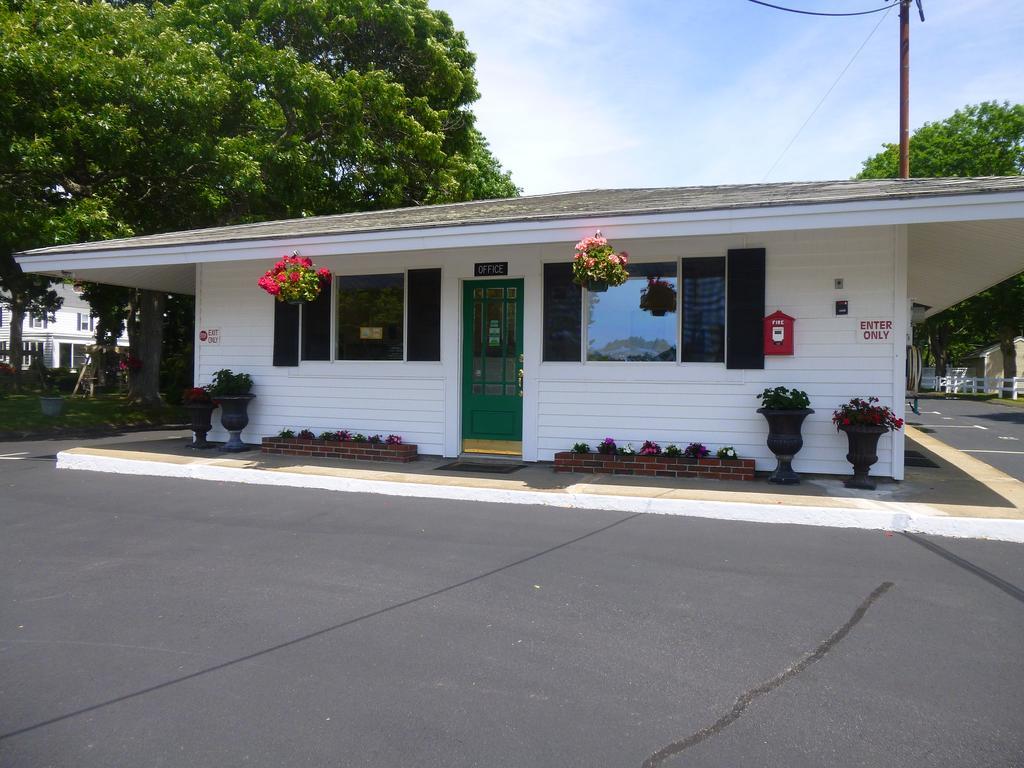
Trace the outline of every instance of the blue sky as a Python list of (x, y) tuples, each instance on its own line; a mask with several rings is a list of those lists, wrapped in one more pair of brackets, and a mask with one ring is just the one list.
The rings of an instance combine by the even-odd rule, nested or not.
[[(848, 71), (770, 175), (771, 166), (882, 17), (818, 18), (779, 12), (741, 0), (430, 0), (433, 7), (448, 11), (478, 57), (477, 72), (482, 98), (474, 105), (479, 125), (497, 156), (526, 194), (603, 187), (661, 186), (849, 178), (860, 170), (860, 162), (898, 135), (898, 9), (890, 11)], [(987, 100), (1024, 101), (1024, 3), (1019, 0), (924, 0), (926, 23), (912, 15), (911, 126), (942, 119), (962, 105)], [(857, 10), (887, 5), (886, 0), (773, 0), (778, 4), (817, 10)]]

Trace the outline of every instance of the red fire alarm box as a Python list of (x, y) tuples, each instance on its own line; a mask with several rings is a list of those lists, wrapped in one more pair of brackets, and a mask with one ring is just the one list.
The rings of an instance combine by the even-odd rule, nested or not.
[(794, 355), (794, 318), (780, 311), (777, 311), (763, 319), (764, 334), (764, 355)]

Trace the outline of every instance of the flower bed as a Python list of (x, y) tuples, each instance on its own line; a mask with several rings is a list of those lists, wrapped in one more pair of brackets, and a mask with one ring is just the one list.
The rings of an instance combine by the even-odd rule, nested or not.
[(687, 456), (649, 455), (633, 454), (629, 455), (593, 453), (578, 453), (568, 451), (555, 453), (554, 472), (650, 476), (679, 478), (684, 477), (699, 477), (716, 479), (753, 480), (755, 463), (753, 459), (693, 458)]
[(274, 455), (303, 456), (318, 458), (331, 458), (368, 461), (411, 462), (418, 458), (417, 446), (409, 444), (347, 440), (328, 440), (304, 437), (265, 437), (262, 441), (261, 452)]

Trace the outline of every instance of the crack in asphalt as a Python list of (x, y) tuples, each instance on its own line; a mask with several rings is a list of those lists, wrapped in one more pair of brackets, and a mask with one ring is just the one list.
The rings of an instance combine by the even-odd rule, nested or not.
[(1020, 602), (1024, 603), (1024, 590), (992, 573), (968, 560), (961, 557), (934, 542), (930, 541), (919, 536), (908, 532), (901, 532), (901, 535), (937, 555), (984, 580)]
[(746, 691), (737, 698), (731, 710), (716, 721), (685, 738), (674, 742), (657, 751), (643, 762), (642, 768), (656, 768), (666, 760), (718, 734), (737, 720), (754, 700), (776, 689), (822, 658), (848, 635), (851, 630), (862, 620), (869, 607), (893, 586), (893, 582), (883, 582), (871, 592), (857, 608), (849, 619), (813, 650), (778, 675)]
[(533, 554), (455, 583), (333, 625), (240, 657), (201, 669), (185, 675), (20, 728), (0, 735), (2, 741), (60, 722), (122, 702), (136, 698), (215, 672), (249, 661), (355, 624), (417, 603), (441, 595), (541, 557), (609, 530), (644, 514), (634, 513), (601, 527)]

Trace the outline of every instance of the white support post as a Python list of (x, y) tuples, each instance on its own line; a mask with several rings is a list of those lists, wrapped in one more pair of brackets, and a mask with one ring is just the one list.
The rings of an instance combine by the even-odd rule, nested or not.
[[(908, 295), (908, 278), (907, 227), (903, 225), (893, 226), (894, 279), (893, 284), (893, 365), (892, 369), (893, 387), (893, 411), (898, 418), (906, 418), (906, 343), (910, 326), (911, 301)], [(896, 480), (903, 480), (904, 473), (905, 430), (890, 432), (892, 448), (891, 452), (892, 458), (891, 475)]]

